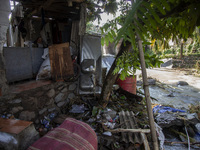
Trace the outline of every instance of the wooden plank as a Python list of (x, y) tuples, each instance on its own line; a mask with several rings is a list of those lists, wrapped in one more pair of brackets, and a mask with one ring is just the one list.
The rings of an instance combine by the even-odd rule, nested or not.
[(21, 120), (10, 119), (6, 119), (0, 118), (0, 132), (4, 132), (14, 134), (18, 134), (24, 130), (26, 128), (32, 124), (32, 122), (25, 121)]
[(57, 81), (59, 80), (63, 80), (68, 77), (73, 75), (74, 74), (73, 65), (72, 61), (69, 47), (69, 43), (65, 43), (61, 44), (57, 44), (50, 46), (49, 47), (49, 54), (50, 58), (51, 70), (52, 78)]

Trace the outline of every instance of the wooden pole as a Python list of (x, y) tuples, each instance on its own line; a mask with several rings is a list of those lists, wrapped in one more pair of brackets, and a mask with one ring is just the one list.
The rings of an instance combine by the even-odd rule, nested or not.
[[(136, 34), (138, 42), (138, 47), (140, 56), (140, 60), (142, 72), (143, 83), (145, 95), (147, 109), (149, 121), (150, 126), (151, 134), (154, 150), (159, 150), (158, 144), (158, 140), (157, 138), (155, 126), (153, 114), (151, 104), (149, 89), (149, 84), (148, 84), (146, 68), (144, 56), (142, 41), (140, 36), (138, 32), (136, 30)], [(137, 19), (137, 14), (135, 14), (134, 18)], [(137, 28), (137, 23), (135, 22), (134, 23), (134, 24)], [(132, 4), (134, 4), (133, 0), (132, 0)]]
[(158, 146), (158, 142), (156, 133), (154, 121), (153, 114), (152, 110), (150, 97), (149, 88), (147, 77), (145, 62), (144, 58), (144, 54), (143, 50), (142, 41), (138, 33), (137, 32), (138, 45), (140, 56), (140, 61), (142, 70), (143, 84), (145, 93), (145, 97), (146, 101), (147, 109), (149, 121), (151, 132), (152, 139), (154, 148), (154, 150), (159, 150)]

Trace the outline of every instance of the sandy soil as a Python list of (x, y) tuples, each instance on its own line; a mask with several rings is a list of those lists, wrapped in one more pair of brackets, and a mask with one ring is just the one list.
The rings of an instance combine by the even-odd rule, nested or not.
[(150, 77), (154, 78), (161, 82), (168, 84), (177, 84), (178, 81), (186, 81), (189, 85), (194, 87), (200, 90), (200, 77), (196, 77), (193, 75), (188, 75), (188, 72), (186, 71), (177, 70), (176, 68), (176, 70), (171, 68), (155, 68), (153, 69), (147, 69), (147, 76)]

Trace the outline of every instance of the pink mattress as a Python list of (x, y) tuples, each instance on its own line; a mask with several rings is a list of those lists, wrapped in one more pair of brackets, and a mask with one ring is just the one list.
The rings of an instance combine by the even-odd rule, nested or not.
[(60, 126), (47, 133), (47, 134), (38, 140), (32, 145), (27, 149), (29, 150), (97, 150), (97, 138), (96, 134), (91, 127), (87, 124), (72, 118), (67, 118)]

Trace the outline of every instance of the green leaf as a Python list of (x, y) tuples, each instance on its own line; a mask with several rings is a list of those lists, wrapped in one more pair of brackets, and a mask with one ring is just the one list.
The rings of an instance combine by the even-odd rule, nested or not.
[(101, 37), (101, 44), (103, 47), (104, 43), (104, 37)]
[(164, 7), (165, 7), (167, 11), (170, 11), (170, 9), (171, 11), (170, 6), (166, 0), (160, 0), (160, 1)]

